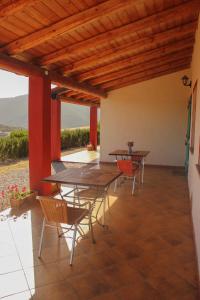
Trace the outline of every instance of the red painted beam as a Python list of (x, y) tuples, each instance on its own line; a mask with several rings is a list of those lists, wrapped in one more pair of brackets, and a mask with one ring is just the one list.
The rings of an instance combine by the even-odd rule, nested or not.
[(91, 106), (90, 109), (90, 142), (93, 146), (94, 150), (98, 149), (97, 148), (97, 107), (95, 106)]
[(10, 57), (7, 55), (0, 53), (0, 68), (4, 70), (12, 72), (20, 75), (29, 76), (44, 76), (44, 78), (47, 74), (51, 79), (52, 82), (62, 86), (65, 87), (81, 92), (83, 92), (87, 94), (96, 96), (106, 98), (107, 96), (106, 92), (100, 89), (85, 83), (80, 83), (77, 81), (71, 78), (67, 77), (65, 77), (53, 71), (48, 71), (39, 67), (36, 65), (31, 64), (27, 62), (21, 61), (13, 57)]
[(51, 100), (51, 160), (60, 160), (61, 156), (61, 101), (59, 100)]
[(29, 79), (29, 157), (30, 189), (38, 191), (40, 195), (46, 195), (51, 193), (51, 184), (42, 183), (42, 179), (47, 176), (51, 175), (51, 82), (48, 76), (41, 77), (37, 76), (31, 76)]

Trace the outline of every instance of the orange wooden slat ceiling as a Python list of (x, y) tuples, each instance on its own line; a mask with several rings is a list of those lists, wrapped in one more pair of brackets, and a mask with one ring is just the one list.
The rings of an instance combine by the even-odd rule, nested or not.
[[(90, 87), (99, 87), (107, 91), (169, 73), (189, 67), (193, 49), (194, 39), (200, 7), (200, 0), (166, 0), (78, 0), (69, 1), (61, 0), (5, 0), (0, 2), (0, 54), (10, 56), (24, 62), (56, 72), (60, 75), (71, 77), (77, 84), (84, 81), (84, 89), (81, 93), (81, 87), (75, 90), (70, 89), (62, 98), (68, 100), (99, 105), (101, 99), (94, 94), (90, 95)], [(86, 92), (88, 86), (88, 94)]]

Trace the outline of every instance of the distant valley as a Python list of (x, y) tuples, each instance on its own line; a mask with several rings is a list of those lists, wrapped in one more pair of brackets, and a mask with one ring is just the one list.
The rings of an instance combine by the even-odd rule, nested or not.
[[(28, 128), (28, 95), (23, 95), (12, 98), (0, 98), (0, 120), (1, 128), (8, 126), (9, 127)], [(72, 104), (62, 103), (61, 114), (61, 128), (73, 128), (85, 126), (89, 126), (89, 108), (84, 106), (76, 105)]]

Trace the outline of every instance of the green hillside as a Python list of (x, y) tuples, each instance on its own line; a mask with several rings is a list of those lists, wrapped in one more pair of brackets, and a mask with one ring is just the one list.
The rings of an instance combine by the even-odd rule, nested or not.
[[(27, 95), (23, 95), (12, 98), (0, 98), (0, 124), (3, 124), (3, 126), (17, 127), (22, 128), (28, 128), (28, 106)], [(89, 108), (83, 106), (71, 104), (62, 103), (61, 116), (62, 116), (61, 127), (64, 128), (73, 128), (85, 126), (89, 126)]]

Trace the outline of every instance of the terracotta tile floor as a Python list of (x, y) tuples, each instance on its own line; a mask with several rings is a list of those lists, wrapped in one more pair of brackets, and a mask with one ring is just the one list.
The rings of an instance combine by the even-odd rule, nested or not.
[(0, 222), (0, 297), (9, 300), (25, 300), (29, 299), (50, 300), (86, 300), (90, 299), (97, 300), (157, 300), (191, 300), (198, 299), (197, 284), (197, 274), (188, 195), (186, 180), (183, 176), (175, 175), (171, 169), (149, 168), (145, 170), (145, 182), (143, 186), (137, 186), (135, 195), (131, 196), (130, 182), (126, 182), (118, 188), (116, 193), (110, 188), (110, 197), (111, 209), (106, 214), (106, 219), (109, 225), (109, 230), (103, 230), (99, 225), (95, 225), (96, 244), (91, 244), (90, 239), (81, 240), (76, 247), (76, 253), (73, 268), (68, 265), (69, 252), (68, 247), (68, 240), (57, 238), (56, 230), (46, 229), (43, 252), (41, 261), (37, 257), (37, 252), (41, 227), (42, 216), (40, 208), (37, 204), (30, 207), (24, 207), (16, 220), (11, 218)]

